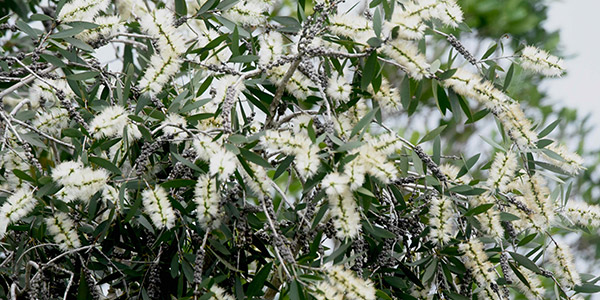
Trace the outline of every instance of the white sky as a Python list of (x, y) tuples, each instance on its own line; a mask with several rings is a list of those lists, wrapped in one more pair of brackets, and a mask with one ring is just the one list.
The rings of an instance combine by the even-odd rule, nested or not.
[[(600, 40), (598, 39), (597, 26), (598, 11), (600, 11), (600, 0), (560, 0), (551, 2), (546, 28), (550, 30), (560, 29), (561, 47), (563, 51), (568, 74), (562, 78), (545, 82), (542, 87), (547, 90), (550, 97), (555, 103), (576, 108), (583, 113), (588, 112), (592, 114), (592, 120), (596, 126), (600, 126), (600, 94), (598, 90), (600, 86)], [(597, 128), (596, 133), (600, 132)]]

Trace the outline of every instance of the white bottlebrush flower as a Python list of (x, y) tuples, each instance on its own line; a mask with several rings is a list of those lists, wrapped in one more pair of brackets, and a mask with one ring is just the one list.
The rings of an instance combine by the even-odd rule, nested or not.
[(316, 286), (316, 290), (313, 294), (317, 300), (344, 300), (344, 291), (340, 291), (333, 285), (327, 280), (323, 280)]
[(471, 239), (465, 242), (464, 242), (459, 245), (459, 250), (464, 253), (464, 257), (463, 261), (465, 265), (472, 273), (479, 286), (486, 286), (490, 283), (494, 283), (497, 276), (494, 270), (493, 264), (489, 262), (488, 257), (484, 251), (484, 246), (478, 239)]
[(254, 193), (261, 201), (265, 197), (271, 195), (274, 190), (273, 183), (271, 179), (268, 175), (266, 170), (261, 166), (255, 164), (251, 162), (248, 162), (248, 165), (252, 171), (253, 175), (252, 176), (242, 167), (238, 167), (238, 171), (243, 175), (245, 180), (244, 182)]
[(222, 213), (221, 208), (221, 196), (218, 190), (218, 186), (215, 178), (211, 177), (207, 174), (204, 174), (199, 177), (195, 187), (194, 200), (196, 202), (197, 206), (196, 212), (199, 223), (205, 229), (212, 229), (219, 226)]
[(33, 126), (46, 133), (56, 136), (60, 134), (62, 129), (67, 128), (70, 118), (67, 110), (60, 108), (55, 107), (48, 110), (43, 111), (36, 117), (32, 123)]
[(526, 46), (522, 51), (520, 56), (521, 60), (521, 65), (524, 69), (532, 71), (547, 76), (559, 76), (563, 74), (565, 70), (564, 65), (562, 59), (552, 55), (545, 51), (537, 48), (533, 46)]
[(344, 112), (338, 113), (337, 117), (333, 117), (334, 127), (335, 131), (339, 134), (339, 136), (344, 138), (348, 138), (352, 130), (357, 123), (366, 115), (368, 108), (366, 104), (364, 99), (360, 99), (356, 104)]
[(463, 22), (463, 14), (462, 10), (459, 5), (458, 6), (454, 0), (440, 0), (437, 5), (435, 9), (434, 17), (440, 20), (444, 24), (454, 28), (458, 27), (459, 24)]
[(60, 90), (65, 93), (65, 98), (71, 98), (74, 94), (73, 92), (64, 79), (49, 79), (39, 80), (35, 80), (34, 82), (29, 90), (29, 96), (32, 107), (40, 107), (42, 103), (54, 101), (58, 98), (55, 97), (56, 92), (55, 88)]
[(143, 30), (152, 36), (158, 39), (157, 42), (159, 52), (161, 57), (165, 60), (176, 57), (182, 54), (186, 51), (186, 46), (183, 38), (175, 26), (175, 17), (172, 11), (165, 8), (161, 9), (157, 9), (142, 16), (140, 24)]
[[(476, 215), (475, 217), (481, 225), (484, 232), (496, 239), (502, 239), (504, 235), (504, 230), (502, 226), (501, 227), (500, 211), (495, 208), (496, 207), (492, 207), (484, 212)], [(482, 205), (487, 204), (494, 204), (494, 199), (487, 195), (482, 195), (471, 199), (472, 208)]]
[(156, 228), (161, 229), (165, 228), (168, 229), (174, 228), (176, 216), (169, 200), (168, 195), (164, 188), (160, 186), (157, 186), (153, 189), (147, 189), (142, 192), (142, 198), (145, 212), (149, 215), (151, 220)]
[(354, 160), (358, 160), (357, 163), (363, 165), (367, 173), (373, 176), (385, 184), (388, 184), (398, 178), (398, 170), (393, 162), (388, 161), (386, 154), (386, 151), (377, 151), (373, 146), (366, 144), (352, 150), (350, 154), (359, 154)]
[(468, 184), (471, 182), (472, 178), (468, 173), (463, 175), (460, 177), (458, 177), (459, 174), (461, 169), (457, 166), (447, 163), (439, 166), (440, 170), (448, 179), (456, 184), (464, 184), (462, 185)]
[(302, 178), (307, 179), (313, 176), (317, 172), (320, 165), (320, 160), (318, 155), (319, 149), (316, 145), (311, 145), (307, 148), (303, 148), (299, 149), (294, 160), (297, 170), (299, 174)]
[(211, 300), (234, 300), (236, 299), (232, 296), (226, 293), (224, 289), (220, 287), (215, 284), (214, 284), (210, 287), (209, 291), (213, 294), (210, 299)]
[(496, 115), (507, 131), (511, 139), (520, 147), (525, 149), (527, 148), (534, 147), (538, 139), (537, 134), (532, 129), (532, 125), (530, 121), (526, 116), (518, 103), (512, 103)]
[(58, 165), (53, 169), (52, 174), (53, 180), (64, 186), (57, 194), (58, 197), (65, 201), (69, 202), (79, 199), (86, 202), (96, 193), (102, 190), (109, 176), (104, 169), (99, 169), (95, 170), (89, 167), (85, 167), (79, 162), (67, 161)]
[(150, 59), (150, 63), (144, 74), (142, 79), (139, 82), (139, 86), (145, 91), (147, 91), (154, 95), (158, 94), (166, 83), (178, 72), (181, 65), (181, 60), (174, 56), (163, 56), (159, 54), (153, 54)]
[(263, 34), (258, 37), (260, 48), (258, 53), (259, 59), (259, 63), (266, 64), (274, 60), (284, 53), (284, 38), (282, 34), (276, 31), (270, 31), (269, 33)]
[(239, 80), (239, 76), (227, 75), (222, 77), (221, 77), (212, 84), (212, 86), (215, 90), (215, 94), (212, 101), (208, 103), (211, 103), (217, 105), (223, 102), (227, 95), (227, 90), (231, 87), (235, 86), (237, 88), (234, 92), (234, 99), (237, 99), (237, 94), (241, 91), (244, 86), (243, 84), (236, 85), (237, 81)]
[(499, 152), (496, 155), (490, 169), (488, 178), (487, 182), (487, 186), (492, 189), (497, 189), (501, 192), (506, 192), (508, 185), (512, 180), (518, 165), (517, 157), (516, 153), (512, 151), (508, 151), (507, 153)]
[(328, 195), (339, 195), (344, 193), (349, 190), (349, 178), (347, 175), (338, 173), (336, 171), (325, 176), (321, 184), (324, 189)]
[[(315, 94), (310, 87), (314, 87), (314, 85), (310, 79), (303, 74), (296, 70), (286, 83), (285, 87), (287, 92), (291, 94), (295, 97), (302, 100), (306, 99), (306, 98)], [(269, 73), (270, 79), (274, 84), (279, 85), (284, 76), (289, 69), (285, 66), (279, 66), (271, 69)]]
[(545, 290), (541, 282), (538, 277), (538, 275), (529, 270), (522, 266), (518, 266), (518, 270), (523, 276), (526, 282), (526, 284), (520, 280), (515, 280), (516, 287), (522, 292), (527, 299), (536, 300), (540, 300), (544, 299)]
[(136, 0), (116, 0), (116, 6), (118, 14), (122, 21), (128, 21), (132, 16), (139, 16), (140, 11), (142, 15), (147, 13), (145, 5), (142, 1)]
[[(26, 158), (24, 153), (21, 148), (14, 148), (14, 151), (7, 151), (0, 156), (0, 166), (6, 170), (28, 170), (30, 167), (29, 163)], [(20, 188), (25, 187), (26, 183), (24, 180), (18, 177), (12, 172), (7, 172), (4, 174), (5, 182), (2, 183), (2, 188), (9, 190), (15, 190)]]
[(373, 95), (373, 99), (375, 99), (383, 109), (387, 112), (394, 112), (400, 110), (402, 107), (402, 105), (400, 97), (400, 93), (397, 88), (391, 86), (390, 82), (386, 79), (382, 77), (381, 84), (376, 94), (370, 84), (369, 87), (369, 92)]
[(418, 48), (413, 42), (402, 40), (394, 40), (383, 47), (382, 51), (391, 58), (401, 65), (408, 75), (418, 80), (422, 79), (424, 75), (429, 75), (429, 70), (430, 66), (423, 54), (419, 53)]
[(128, 123), (129, 123), (129, 119), (125, 110), (122, 106), (116, 105), (114, 106), (109, 106), (105, 108), (97, 115), (94, 118), (90, 123), (89, 131), (96, 138), (109, 137), (107, 138), (117, 137), (121, 137), (123, 134), (123, 130)]
[(351, 192), (356, 190), (363, 185), (367, 171), (368, 166), (366, 165), (364, 161), (359, 158), (357, 160), (356, 158), (344, 166), (344, 173), (348, 179)]
[[(220, 46), (222, 47), (217, 47), (209, 51), (208, 57), (201, 62), (208, 64), (212, 64), (219, 65), (223, 63), (227, 63), (232, 55), (232, 53), (229, 47), (224, 47)], [(221, 34), (212, 28), (210, 29), (203, 28), (199, 34), (197, 47), (203, 47), (212, 41), (218, 38)]]
[(335, 100), (340, 101), (345, 101), (349, 100), (349, 98), (351, 91), (351, 87), (349, 83), (345, 79), (343, 76), (334, 76), (329, 79), (328, 86), (326, 92), (328, 96)]
[(398, 38), (412, 40), (419, 40), (423, 38), (425, 29), (426, 28), (425, 24), (420, 16), (415, 14), (411, 14), (407, 11), (399, 9), (395, 9), (390, 21), (385, 23), (386, 32), (387, 31), (391, 32), (394, 27), (398, 27)]
[(525, 174), (512, 183), (511, 184), (511, 188), (520, 192), (523, 195), (515, 197), (522, 202), (535, 213), (532, 220), (534, 224), (529, 224), (535, 227), (545, 229), (549, 227), (555, 215), (554, 210), (554, 206), (550, 197), (550, 192), (543, 177), (537, 174), (531, 175), (532, 176)]
[(92, 21), (98, 26), (95, 28), (86, 30), (76, 35), (77, 38), (85, 42), (92, 42), (96, 41), (100, 39), (108, 39), (114, 36), (124, 28), (119, 17), (117, 16), (99, 16)]
[(84, 21), (88, 21), (93, 20), (96, 15), (101, 11), (105, 10), (109, 6), (110, 1), (106, 0), (74, 0), (65, 4), (60, 11), (58, 15), (57, 19), (63, 22)]
[(404, 5), (404, 9), (408, 15), (414, 16), (418, 16), (425, 20), (431, 19), (436, 12), (435, 10), (438, 5), (439, 0), (421, 0), (419, 1), (409, 1)]
[[(123, 210), (122, 209), (121, 202), (119, 198), (119, 190), (118, 190), (112, 186), (107, 184), (103, 189), (101, 199), (106, 203), (112, 203), (116, 208), (116, 212), (119, 213)], [(125, 204), (128, 199), (128, 195), (126, 191), (123, 196), (123, 202), (125, 202)]]
[(173, 136), (173, 139), (181, 139), (187, 137), (187, 133), (181, 128), (186, 128), (187, 122), (186, 120), (182, 115), (172, 113), (167, 115), (165, 119), (161, 124), (162, 130), (165, 136)]
[(326, 272), (327, 278), (331, 286), (338, 290), (339, 293), (345, 294), (345, 299), (376, 300), (376, 290), (370, 280), (365, 280), (357, 276), (352, 272), (339, 265), (328, 267)]
[(242, 25), (251, 26), (256, 26), (266, 22), (266, 16), (263, 14), (265, 6), (260, 3), (262, 1), (251, 0), (246, 1), (241, 1), (232, 7), (224, 11), (223, 16), (234, 22)]
[(500, 297), (497, 292), (492, 289), (489, 285), (486, 285), (485, 288), (484, 288), (477, 293), (477, 298), (480, 300), (501, 300), (504, 298), (500, 298)]
[(460, 95), (478, 100), (478, 95), (474, 87), (480, 83), (482, 79), (479, 75), (468, 71), (462, 68), (457, 68), (456, 72), (449, 78), (442, 82), (445, 88), (452, 88), (456, 93)]
[(499, 118), (500, 118), (502, 122), (502, 116), (498, 116), (504, 111), (507, 110), (507, 106), (511, 104), (511, 99), (505, 94), (497, 88), (495, 87), (493, 83), (487, 80), (483, 80), (481, 81), (475, 82), (471, 85), (474, 92), (474, 99), (476, 100), (487, 108)]
[(585, 226), (600, 227), (600, 206), (596, 205), (592, 205), (582, 201), (569, 201), (564, 209), (564, 213), (573, 223)]
[(74, 223), (67, 214), (62, 212), (58, 212), (51, 217), (46, 219), (46, 225), (48, 226), (48, 230), (53, 237), (54, 241), (58, 244), (61, 250), (66, 251), (80, 247), (81, 245), (76, 229), (74, 227)]
[(212, 141), (212, 138), (204, 135), (200, 135), (195, 138), (193, 142), (193, 146), (199, 159), (206, 161), (211, 161), (212, 157), (222, 150), (222, 146), (216, 142)]
[(429, 233), (429, 238), (435, 243), (440, 246), (448, 243), (453, 235), (455, 234), (452, 218), (452, 211), (451, 207), (452, 201), (447, 197), (443, 196), (439, 199), (435, 198), (431, 200), (429, 214), (429, 225), (432, 227)]
[(371, 146), (377, 151), (387, 156), (388, 156), (402, 149), (403, 146), (401, 141), (394, 135), (396, 134), (386, 132), (368, 141)]
[(304, 178), (309, 178), (316, 173), (320, 165), (320, 160), (318, 156), (319, 148), (313, 144), (306, 134), (302, 133), (293, 134), (288, 131), (267, 131), (261, 138), (261, 142), (265, 148), (271, 151), (275, 151), (279, 150), (288, 155), (295, 155), (294, 161), (299, 174)]
[(356, 203), (355, 199), (350, 191), (346, 191), (341, 194), (330, 194), (328, 195), (330, 210), (337, 233), (336, 235), (341, 239), (354, 238), (359, 234), (361, 226), (360, 220), (361, 220)]
[(350, 39), (359, 43), (366, 44), (369, 38), (376, 36), (372, 28), (371, 23), (369, 20), (361, 16), (348, 14), (337, 14), (330, 17), (329, 30), (334, 34), (350, 38)]
[(304, 115), (300, 115), (293, 120), (292, 122), (293, 126), (292, 127), (295, 133), (300, 134), (301, 134), (306, 131), (309, 127), (311, 121), (313, 121), (313, 117), (307, 114), (302, 114)]
[(0, 208), (0, 239), (5, 235), (8, 225), (17, 221), (24, 217), (33, 210), (36, 204), (36, 201), (31, 190), (27, 187), (18, 189), (15, 193), (8, 197), (6, 201)]
[(434, 300), (433, 295), (432, 295), (428, 292), (431, 290), (426, 287), (425, 288), (421, 288), (417, 286), (413, 286), (411, 289), (411, 291), (410, 295), (418, 300)]
[(212, 176), (216, 175), (222, 182), (226, 181), (235, 171), (237, 167), (237, 159), (235, 155), (231, 152), (224, 149), (220, 149), (222, 150), (218, 152), (209, 160), (209, 171)]
[(576, 153), (569, 151), (565, 144), (560, 144), (556, 145), (554, 143), (547, 146), (546, 149), (550, 150), (557, 154), (561, 159), (559, 159), (556, 157), (552, 157), (544, 153), (543, 157), (551, 163), (557, 166), (566, 172), (573, 175), (577, 175), (581, 170), (585, 169), (583, 166), (584, 159)]
[(555, 274), (563, 285), (571, 288), (577, 285), (581, 284), (580, 276), (576, 269), (574, 264), (574, 260), (568, 245), (557, 242), (551, 250), (548, 256), (547, 256), (554, 267), (554, 272)]
[(81, 169), (83, 168), (83, 164), (81, 162), (77, 161), (67, 161), (61, 163), (55, 167), (52, 171), (52, 177), (54, 181), (60, 182), (71, 176), (75, 174)]

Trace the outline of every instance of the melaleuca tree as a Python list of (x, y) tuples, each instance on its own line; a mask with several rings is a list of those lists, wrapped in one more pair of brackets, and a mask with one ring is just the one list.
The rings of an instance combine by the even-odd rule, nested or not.
[[(3, 17), (4, 52), (0, 61), (2, 86), (2, 196), (0, 211), (0, 295), (6, 298), (165, 299), (509, 299), (512, 294), (534, 299), (554, 298), (575, 299), (600, 289), (591, 275), (577, 273), (569, 246), (555, 233), (560, 229), (600, 226), (600, 208), (574, 199), (568, 180), (584, 169), (581, 157), (568, 149), (564, 141), (548, 138), (559, 121), (543, 127), (507, 89), (516, 71), (555, 77), (565, 73), (562, 60), (534, 46), (506, 47), (510, 54), (499, 54), (496, 45), (479, 58), (455, 36), (468, 29), (460, 6), (453, 0), (373, 1), (353, 11), (339, 1), (280, 3), (268, 0), (176, 2), (77, 0), (30, 4), (31, 12)], [(398, 126), (398, 120), (409, 120), (428, 103), (437, 106), (440, 113), (428, 113), (427, 118), (442, 124), (447, 111), (474, 131), (465, 138), (478, 148), (470, 153), (441, 137), (454, 128), (444, 124), (432, 130)]]

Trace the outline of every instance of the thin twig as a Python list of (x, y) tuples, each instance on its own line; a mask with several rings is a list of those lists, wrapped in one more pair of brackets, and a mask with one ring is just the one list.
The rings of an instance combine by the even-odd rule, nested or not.
[[(21, 79), (22, 80), (1, 92), (0, 93), (0, 99), (10, 94), (14, 91), (31, 82), (37, 78), (32, 74), (31, 74)], [(53, 71), (59, 67), (53, 66), (52, 66), (45, 69), (38, 72), (38, 73), (42, 75)]]

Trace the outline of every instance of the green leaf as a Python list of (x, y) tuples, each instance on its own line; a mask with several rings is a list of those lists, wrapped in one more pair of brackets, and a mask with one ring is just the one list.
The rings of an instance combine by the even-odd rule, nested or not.
[(17, 169), (13, 169), (12, 172), (19, 178), (23, 180), (31, 182), (35, 182), (35, 180), (30, 176), (24, 172), (20, 170)]
[(482, 60), (487, 58), (493, 54), (497, 48), (498, 44), (497, 43), (495, 44), (488, 49), (482, 57), (481, 60), (482, 58)]
[(422, 283), (413, 271), (408, 268), (407, 266), (400, 262), (399, 261), (398, 268), (405, 274), (408, 279), (421, 288), (425, 288), (424, 287)]
[(33, 21), (49, 21), (53, 20), (50, 16), (43, 14), (34, 14), (30, 16), (30, 19)]
[(202, 172), (202, 169), (201, 169), (196, 165), (192, 162), (178, 154), (174, 152), (171, 153), (176, 160), (182, 163), (188, 167), (196, 171), (201, 172)]
[(62, 39), (67, 37), (71, 37), (81, 32), (86, 29), (83, 27), (74, 27), (72, 28), (66, 29), (50, 35), (50, 38), (57, 39)]
[(197, 12), (198, 16), (199, 15), (203, 14), (209, 10), (213, 7), (216, 2), (217, 4), (217, 0), (208, 0), (203, 4)]
[(272, 20), (284, 26), (283, 31), (286, 32), (297, 32), (301, 29), (301, 25), (299, 21), (295, 18), (287, 16), (276, 16), (272, 18)]
[(184, 0), (175, 0), (175, 9), (176, 13), (180, 16), (185, 16), (187, 13), (187, 8), (186, 1)]
[(487, 204), (483, 204), (474, 208), (470, 209), (469, 211), (465, 213), (465, 216), (471, 216), (480, 214), (485, 212), (494, 206), (494, 204), (493, 203), (489, 203)]
[(195, 180), (185, 179), (175, 179), (168, 181), (161, 184), (162, 187), (167, 188), (177, 188), (184, 187), (193, 186), (197, 183), (196, 182)]
[(248, 286), (247, 293), (246, 291), (246, 296), (259, 296), (262, 294), (262, 290), (264, 286), (264, 284), (269, 275), (271, 271), (272, 265), (272, 263), (267, 263), (267, 264), (260, 269), (260, 270), (254, 277)]
[(521, 239), (517, 245), (518, 246), (523, 246), (527, 244), (534, 239), (537, 235), (537, 233), (533, 233), (529, 235), (528, 235), (522, 239)]
[(363, 117), (355, 126), (352, 130), (351, 135), (352, 138), (355, 135), (365, 127), (371, 122), (374, 116), (378, 109), (373, 109), (375, 110), (372, 110)]
[(373, 17), (373, 29), (377, 37), (379, 37), (381, 36), (382, 26), (382, 20), (381, 13), (379, 8), (376, 8)]
[(521, 265), (526, 268), (536, 273), (541, 273), (541, 271), (537, 265), (527, 257), (515, 252), (509, 252), (509, 253), (513, 258), (516, 261)]
[(89, 158), (88, 156), (88, 161), (97, 165), (115, 174), (119, 175), (122, 173), (120, 169), (112, 163), (109, 161), (103, 158), (90, 156)]
[(240, 148), (240, 152), (242, 157), (249, 161), (266, 168), (268, 169), (272, 169), (273, 167), (261, 156), (251, 151), (247, 150), (243, 148)]
[(377, 53), (374, 51), (367, 59), (362, 69), (361, 88), (362, 90), (366, 90), (378, 71), (376, 65), (377, 67), (378, 62), (377, 61)]
[(96, 71), (85, 71), (87, 72), (82, 72), (73, 74), (66, 76), (68, 79), (75, 80), (85, 80), (93, 78), (100, 74)]
[(229, 62), (238, 63), (248, 63), (256, 61), (258, 61), (259, 57), (260, 56), (252, 55), (238, 55), (240, 56), (235, 56), (230, 58)]
[(464, 165), (461, 169), (457, 175), (457, 178), (459, 178), (468, 173), (468, 172), (475, 164), (478, 160), (481, 154), (476, 154), (467, 160)]
[(423, 276), (423, 280), (424, 282), (428, 282), (432, 279), (433, 279), (435, 274), (436, 274), (438, 262), (438, 258), (434, 258), (431, 263), (427, 267)]
[(40, 56), (42, 58), (53, 65), (61, 68), (65, 66), (65, 64), (62, 60), (55, 56), (49, 54), (45, 54), (41, 53)]
[(584, 283), (580, 285), (576, 285), (573, 290), (576, 292), (582, 293), (586, 293), (590, 294), (592, 293), (596, 293), (600, 292), (600, 286), (589, 283)]
[(338, 147), (335, 151), (336, 152), (345, 152), (359, 147), (364, 143), (360, 141), (351, 141), (346, 143), (345, 143)]
[(560, 123), (562, 120), (563, 119), (558, 119), (556, 120), (547, 126), (538, 134), (538, 138), (540, 139), (546, 136), (552, 132)]
[(520, 217), (517, 216), (513, 214), (505, 212), (500, 212), (500, 217), (501, 221), (513, 221), (520, 220)]
[(509, 68), (505, 77), (504, 85), (503, 86), (504, 90), (508, 89), (509, 86), (513, 77), (514, 71), (514, 64), (511, 64), (511, 65)]
[(37, 40), (38, 36), (34, 29), (30, 27), (27, 23), (22, 20), (18, 19), (15, 23), (18, 29), (22, 31), (32, 38)]
[(292, 281), (290, 288), (289, 296), (290, 300), (305, 300), (305, 298), (304, 294), (302, 290), (302, 286), (299, 284), (297, 280), (293, 280), (295, 281)]
[(174, 112), (178, 112), (182, 102), (186, 97), (188, 93), (188, 90), (184, 90), (184, 91), (177, 95), (177, 96), (171, 103), (168, 108), (167, 112), (171, 113)]
[(442, 125), (437, 128), (427, 133), (418, 143), (419, 144), (431, 140), (440, 135), (440, 133), (448, 126), (446, 125)]
[(69, 37), (66, 37), (62, 39), (67, 42), (73, 46), (82, 50), (89, 52), (93, 52), (95, 50), (90, 45), (78, 39)]
[(294, 160), (294, 156), (288, 156), (280, 163), (275, 172), (273, 176), (273, 178), (274, 180), (278, 178), (281, 176)]
[(457, 71), (457, 69), (451, 69), (444, 71), (444, 72), (437, 76), (439, 80), (445, 80), (451, 78)]

